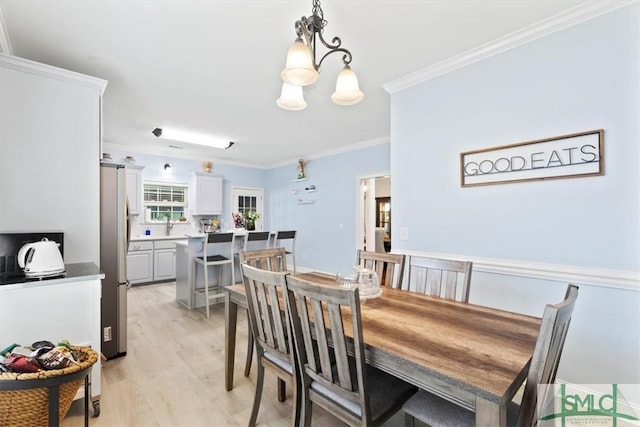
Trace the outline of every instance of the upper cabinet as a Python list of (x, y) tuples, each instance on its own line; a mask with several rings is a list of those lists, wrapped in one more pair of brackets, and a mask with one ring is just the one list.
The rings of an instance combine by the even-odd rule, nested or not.
[(101, 101), (107, 82), (103, 80), (9, 55), (0, 54), (0, 206), (0, 228), (5, 231), (62, 229), (71, 244), (65, 246), (64, 260), (68, 263), (93, 262), (98, 265), (100, 261), (99, 197), (101, 138)]
[(144, 166), (126, 165), (126, 190), (129, 203), (129, 215), (140, 215), (143, 211), (143, 184), (142, 173)]
[(190, 214), (195, 216), (210, 215), (218, 215), (222, 214), (222, 191), (223, 177), (199, 172), (194, 172), (191, 178), (189, 188), (189, 198), (188, 202)]

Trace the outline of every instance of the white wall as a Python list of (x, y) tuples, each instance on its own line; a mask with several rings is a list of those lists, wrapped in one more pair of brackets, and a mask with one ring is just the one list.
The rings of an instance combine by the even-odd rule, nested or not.
[[(640, 383), (640, 273), (639, 124), (640, 5), (634, 4), (550, 35), (392, 95), (391, 170), (392, 174), (393, 249), (409, 253), (438, 254), (475, 260), (470, 301), (541, 316), (544, 304), (561, 300), (568, 280), (582, 285), (558, 376), (560, 380), (581, 383)], [(605, 130), (605, 176), (466, 188), (460, 188), (459, 156), (460, 152), (601, 128)], [(409, 240), (399, 240), (401, 226), (407, 228)]]
[(66, 263), (93, 262), (99, 266), (99, 157), (100, 125), (99, 108), (100, 96), (106, 82), (18, 58), (0, 55), (0, 232), (35, 231), (64, 231), (64, 258)]

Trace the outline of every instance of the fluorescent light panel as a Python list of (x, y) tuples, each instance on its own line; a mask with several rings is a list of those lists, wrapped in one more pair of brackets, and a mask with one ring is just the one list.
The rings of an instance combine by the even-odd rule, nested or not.
[(207, 135), (199, 134), (168, 128), (162, 128), (161, 138), (177, 141), (206, 146), (215, 148), (224, 149), (228, 148), (233, 144), (228, 140), (220, 138), (215, 138)]

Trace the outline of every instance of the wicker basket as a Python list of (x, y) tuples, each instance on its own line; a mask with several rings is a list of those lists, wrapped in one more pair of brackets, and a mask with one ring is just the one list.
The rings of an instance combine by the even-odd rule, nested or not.
[[(45, 427), (49, 426), (48, 417), (48, 387), (43, 387), (15, 390), (11, 390), (12, 382), (16, 384), (20, 381), (31, 380), (59, 379), (59, 420), (62, 420), (68, 411), (77, 392), (84, 380), (84, 376), (70, 375), (89, 369), (98, 359), (98, 354), (89, 347), (72, 347), (79, 358), (79, 364), (58, 370), (41, 371), (36, 373), (0, 373), (0, 384), (4, 390), (0, 390), (0, 427)], [(72, 377), (67, 381), (63, 380), (65, 376)]]

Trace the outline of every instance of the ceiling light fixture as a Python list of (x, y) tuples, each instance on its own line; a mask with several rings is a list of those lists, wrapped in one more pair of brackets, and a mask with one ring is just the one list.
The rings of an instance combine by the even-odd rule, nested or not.
[(216, 138), (205, 135), (192, 133), (173, 129), (161, 128), (155, 128), (151, 132), (157, 137), (175, 141), (179, 141), (194, 144), (206, 146), (214, 148), (227, 149), (234, 145), (234, 142), (225, 140), (220, 138)]
[[(350, 67), (352, 56), (349, 50), (341, 47), (341, 38), (333, 37), (332, 42), (328, 43), (323, 37), (323, 30), (327, 23), (323, 16), (323, 12), (319, 0), (313, 0), (312, 16), (304, 17), (294, 23), (297, 37), (288, 50), (285, 69), (280, 73), (283, 83), (281, 95), (276, 103), (281, 108), (294, 111), (304, 109), (307, 105), (303, 97), (302, 87), (313, 84), (318, 78), (321, 64), (328, 55), (337, 52), (342, 52), (343, 70), (339, 73), (336, 83), (336, 91), (330, 96), (335, 104), (347, 106), (354, 105), (363, 100), (364, 94), (359, 88), (357, 77)], [(329, 50), (316, 63), (318, 40)]]

